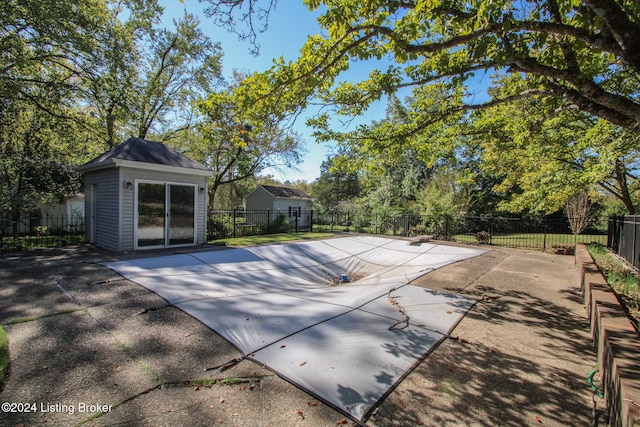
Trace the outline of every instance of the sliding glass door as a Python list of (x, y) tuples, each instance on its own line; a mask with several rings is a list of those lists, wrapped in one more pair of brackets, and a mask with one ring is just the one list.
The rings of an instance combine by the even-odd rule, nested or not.
[(168, 197), (169, 212), (168, 245), (176, 245), (193, 244), (195, 235), (195, 202), (195, 186), (169, 184)]
[(166, 195), (165, 184), (147, 183), (138, 183), (138, 215), (137, 238), (137, 246), (141, 248), (152, 246), (161, 246), (165, 245), (165, 232), (166, 228), (165, 219), (165, 205)]
[(148, 182), (137, 182), (137, 225), (136, 230), (137, 248), (143, 248), (195, 244), (195, 201), (196, 193), (194, 185)]

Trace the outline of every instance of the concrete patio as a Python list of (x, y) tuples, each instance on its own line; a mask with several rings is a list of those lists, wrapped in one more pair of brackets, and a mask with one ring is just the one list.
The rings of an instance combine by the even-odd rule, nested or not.
[[(0, 396), (1, 403), (36, 403), (34, 412), (4, 412), (0, 417), (0, 425), (123, 425), (318, 426), (351, 425), (352, 421), (257, 364), (244, 361), (226, 370), (203, 371), (241, 356), (240, 352), (194, 318), (171, 306), (146, 312), (148, 308), (165, 306), (165, 300), (97, 263), (139, 257), (141, 253), (121, 255), (84, 247), (6, 254), (0, 261), (0, 320), (9, 336), (11, 361), (9, 378)], [(561, 426), (594, 425), (593, 407), (597, 418), (604, 404), (591, 390), (586, 378), (597, 362), (576, 278), (574, 257), (503, 248), (481, 247), (490, 251), (480, 256), (441, 268), (413, 281), (413, 285), (460, 294), (481, 300), (460, 322), (448, 338), (427, 355), (383, 401), (366, 425), (373, 426), (430, 425), (434, 426), (485, 425), (517, 426), (530, 425)], [(148, 252), (149, 256), (168, 252)]]

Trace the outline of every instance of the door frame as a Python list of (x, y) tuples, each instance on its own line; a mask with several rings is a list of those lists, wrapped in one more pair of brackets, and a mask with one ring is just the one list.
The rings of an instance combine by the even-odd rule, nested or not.
[[(192, 246), (196, 244), (197, 240), (198, 218), (198, 184), (173, 181), (154, 180), (144, 179), (134, 179), (134, 218), (133, 222), (134, 232), (134, 250), (138, 250), (155, 249), (171, 247)], [(139, 196), (139, 190), (138, 186), (141, 184), (155, 184), (164, 185), (165, 195), (164, 218), (164, 245), (145, 246), (139, 247), (138, 242)], [(192, 187), (194, 188), (193, 213), (194, 216), (193, 221), (193, 242), (179, 244), (169, 245), (169, 232), (171, 223), (171, 219), (169, 214), (170, 206), (170, 185)]]

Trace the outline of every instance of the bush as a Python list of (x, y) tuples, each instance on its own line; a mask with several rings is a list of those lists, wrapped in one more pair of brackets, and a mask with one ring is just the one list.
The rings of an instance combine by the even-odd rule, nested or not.
[(285, 233), (289, 231), (290, 227), (285, 214), (280, 212), (272, 221), (269, 226), (269, 233)]
[(491, 233), (487, 231), (480, 231), (475, 234), (475, 236), (477, 243), (482, 244), (489, 244), (491, 241)]
[(233, 236), (233, 222), (232, 218), (228, 215), (219, 215), (215, 216), (211, 216), (208, 218), (207, 233), (207, 240), (213, 240), (231, 237)]
[(356, 214), (353, 222), (353, 226), (356, 232), (357, 232), (361, 233), (366, 231), (366, 228), (370, 226), (370, 224), (367, 220), (364, 215), (360, 214)]

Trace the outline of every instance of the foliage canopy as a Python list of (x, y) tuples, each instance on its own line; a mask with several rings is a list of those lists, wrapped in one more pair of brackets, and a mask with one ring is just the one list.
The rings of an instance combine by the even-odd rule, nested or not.
[[(305, 106), (311, 97), (316, 96), (333, 105), (343, 114), (357, 114), (384, 95), (405, 87), (421, 87), (437, 81), (459, 87), (476, 72), (486, 70), (527, 75), (527, 85), (493, 100), (492, 104), (530, 96), (558, 97), (570, 102), (582, 110), (633, 131), (640, 131), (640, 104), (638, 98), (640, 66), (640, 53), (635, 47), (640, 37), (640, 4), (632, 0), (546, 0), (524, 1), (375, 0), (364, 2), (357, 0), (304, 0), (310, 11), (322, 11), (318, 21), (324, 33), (311, 36), (301, 49), (298, 61), (286, 63), (280, 58), (269, 72), (255, 75), (248, 83), (252, 90), (247, 96), (291, 112)], [(275, 4), (276, 0), (207, 0), (214, 17), (231, 16), (243, 6), (255, 11), (259, 4), (263, 18)], [(340, 82), (339, 77), (353, 61), (380, 61), (388, 67), (373, 69), (367, 78), (357, 82)], [(244, 12), (240, 17), (250, 28), (261, 16)], [(468, 103), (465, 108), (479, 108)]]

